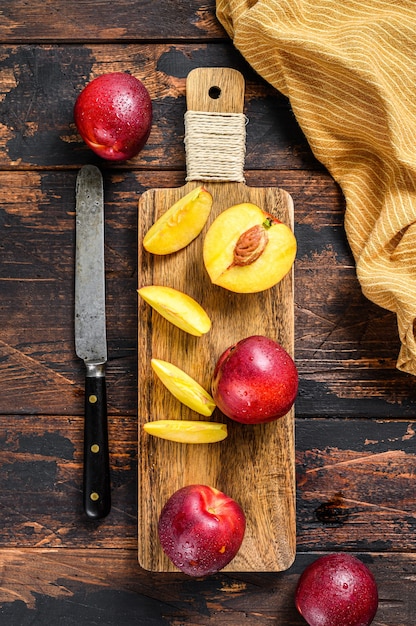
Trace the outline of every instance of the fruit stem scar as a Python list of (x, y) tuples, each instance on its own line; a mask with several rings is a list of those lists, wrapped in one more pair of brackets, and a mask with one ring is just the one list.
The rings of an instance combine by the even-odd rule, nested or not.
[(212, 507), (211, 507), (207, 509), (208, 511), (212, 516), (215, 520), (219, 522), (220, 521), (219, 518), (216, 513), (216, 509)]
[(262, 224), (262, 226), (266, 229), (270, 229), (273, 224), (274, 223), (279, 222), (280, 224), (280, 221), (270, 216), (266, 218), (266, 219)]

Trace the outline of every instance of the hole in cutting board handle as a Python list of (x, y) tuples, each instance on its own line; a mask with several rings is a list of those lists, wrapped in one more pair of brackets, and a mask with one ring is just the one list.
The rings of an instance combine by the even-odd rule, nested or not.
[(217, 99), (220, 97), (221, 93), (221, 88), (217, 86), (211, 86), (208, 92), (209, 97), (213, 99)]

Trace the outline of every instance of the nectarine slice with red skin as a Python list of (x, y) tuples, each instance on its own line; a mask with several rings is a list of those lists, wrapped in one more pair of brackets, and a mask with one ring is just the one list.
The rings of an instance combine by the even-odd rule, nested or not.
[(184, 371), (171, 363), (160, 359), (152, 358), (151, 363), (152, 368), (166, 388), (181, 402), (193, 410), (204, 416), (210, 416), (213, 412), (216, 406), (212, 396), (196, 381)]
[(241, 203), (224, 210), (212, 223), (205, 236), (203, 247), (203, 258), (205, 267), (213, 283), (234, 292), (241, 293), (253, 293), (265, 290), (279, 283), (292, 267), (296, 255), (297, 243), (291, 228), (253, 203)]
[(211, 321), (208, 315), (201, 305), (189, 295), (183, 292), (167, 286), (149, 285), (138, 289), (139, 295), (161, 315), (171, 323), (178, 327), (182, 330), (194, 336), (201, 336), (209, 331), (211, 327)]
[(147, 433), (160, 438), (180, 443), (195, 444), (216, 443), (224, 440), (227, 436), (227, 425), (219, 422), (211, 422), (195, 420), (161, 419), (145, 423), (143, 427)]
[(187, 246), (199, 235), (206, 223), (212, 208), (212, 196), (202, 185), (189, 192), (170, 207), (148, 230), (143, 240), (143, 246), (150, 253), (161, 255), (171, 254)]

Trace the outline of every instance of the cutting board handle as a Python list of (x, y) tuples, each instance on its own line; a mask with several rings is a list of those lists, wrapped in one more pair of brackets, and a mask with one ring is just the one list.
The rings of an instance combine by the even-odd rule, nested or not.
[(245, 82), (241, 73), (231, 68), (196, 68), (189, 73), (186, 83), (186, 93), (187, 111), (185, 115), (185, 141), (187, 172), (186, 180), (230, 182), (244, 182), (244, 168), (246, 140), (245, 128), (247, 120), (243, 113)]
[(188, 110), (221, 113), (235, 113), (239, 114), (243, 113), (244, 105), (245, 82), (244, 78), (240, 72), (231, 68), (196, 68), (188, 74), (186, 82), (186, 101)]

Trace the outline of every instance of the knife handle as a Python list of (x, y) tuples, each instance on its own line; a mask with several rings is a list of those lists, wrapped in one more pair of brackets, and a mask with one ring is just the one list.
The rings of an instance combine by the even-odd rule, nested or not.
[(98, 375), (87, 375), (85, 381), (85, 408), (83, 492), (84, 511), (89, 519), (99, 519), (105, 517), (111, 510), (111, 495), (108, 438), (106, 389), (106, 377), (101, 371)]

